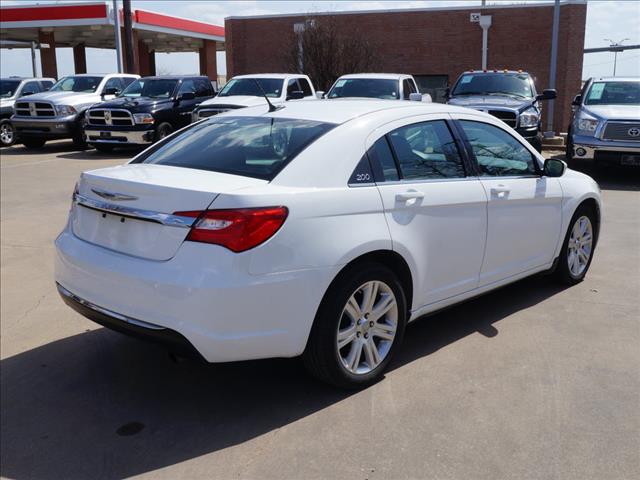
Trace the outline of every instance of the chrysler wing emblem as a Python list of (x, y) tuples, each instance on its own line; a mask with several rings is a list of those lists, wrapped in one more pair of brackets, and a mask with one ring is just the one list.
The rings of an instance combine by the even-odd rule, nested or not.
[(627, 132), (629, 136), (636, 137), (640, 136), (640, 128), (636, 127), (632, 127)]
[(103, 198), (114, 201), (128, 201), (137, 200), (139, 197), (129, 195), (111, 192), (106, 191), (97, 189), (91, 189), (95, 194)]

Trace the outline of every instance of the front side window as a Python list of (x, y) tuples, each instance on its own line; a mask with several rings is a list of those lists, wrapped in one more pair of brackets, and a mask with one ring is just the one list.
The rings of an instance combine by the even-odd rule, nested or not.
[(409, 79), (405, 79), (403, 82), (403, 98), (407, 100), (411, 99), (410, 98), (410, 94), (412, 93), (416, 93), (416, 90), (413, 84)]
[(311, 86), (309, 82), (306, 78), (302, 78), (298, 79), (300, 87), (303, 92), (305, 97), (311, 96), (313, 95)]
[(20, 84), (20, 80), (0, 80), (0, 98), (10, 98), (14, 96)]
[(615, 81), (613, 82), (594, 82), (591, 86), (586, 96), (585, 105), (640, 105), (640, 81), (632, 82)]
[(353, 97), (368, 98), (391, 99), (399, 99), (399, 82), (393, 79), (359, 78), (349, 78), (345, 79), (338, 79), (328, 94), (328, 98), (338, 98)]
[(53, 81), (47, 80), (42, 80), (41, 83), (44, 90), (45, 91), (46, 91), (50, 90), (54, 83)]
[(196, 124), (170, 140), (137, 159), (135, 163), (145, 163), (174, 166), (219, 172), (268, 180), (272, 180), (282, 168), (308, 146), (336, 125), (308, 120), (262, 117), (215, 117), (210, 120)]
[(99, 85), (103, 78), (99, 76), (68, 76), (70, 77), (65, 77), (57, 82), (51, 89), (51, 91), (69, 91), (81, 93), (94, 93)]
[(469, 141), (483, 176), (506, 176), (537, 175), (538, 172), (533, 154), (517, 140), (507, 132), (495, 126), (480, 122), (461, 120), (460, 123)]
[(388, 137), (398, 162), (402, 178), (406, 180), (419, 179), (434, 179), (457, 178), (466, 177), (461, 156), (458, 151), (454, 140), (445, 122), (439, 120), (418, 123), (402, 127), (390, 133)]
[(263, 97), (265, 95), (271, 98), (277, 98), (281, 97), (284, 80), (275, 78), (242, 78), (238, 79), (232, 78), (223, 88), (218, 95), (219, 97), (238, 96), (242, 95)]
[(186, 93), (194, 93), (195, 96), (195, 85), (193, 80), (191, 79), (187, 79), (182, 81), (182, 83), (178, 92), (178, 96), (179, 95)]
[(117, 77), (113, 77), (106, 82), (103, 90), (105, 91), (110, 88), (115, 88), (117, 92), (122, 92), (123, 88), (121, 80)]
[(533, 98), (533, 92), (529, 75), (525, 73), (469, 73), (462, 76), (456, 84), (452, 92), (452, 96), (467, 95), (505, 95), (520, 98)]
[(32, 94), (41, 92), (41, 88), (39, 82), (36, 81), (26, 82), (22, 89), (22, 95), (28, 94)]
[(178, 80), (172, 79), (138, 79), (130, 85), (122, 92), (122, 96), (127, 97), (138, 97), (161, 98), (171, 98), (177, 86)]

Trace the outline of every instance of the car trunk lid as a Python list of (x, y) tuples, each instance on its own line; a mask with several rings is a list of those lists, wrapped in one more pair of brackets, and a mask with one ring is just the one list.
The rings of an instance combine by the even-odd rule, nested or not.
[(86, 241), (122, 253), (152, 260), (167, 260), (173, 257), (186, 237), (195, 218), (175, 216), (173, 212), (184, 211), (206, 210), (220, 193), (227, 193), (267, 183), (266, 181), (253, 178), (179, 167), (147, 164), (130, 164), (83, 173), (81, 177), (71, 219), (74, 235)]

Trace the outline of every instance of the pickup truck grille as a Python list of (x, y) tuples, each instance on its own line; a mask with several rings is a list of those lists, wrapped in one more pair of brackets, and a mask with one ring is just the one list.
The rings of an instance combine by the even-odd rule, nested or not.
[(488, 113), (493, 116), (501, 120), (511, 127), (515, 129), (517, 122), (517, 117), (516, 113), (511, 111), (495, 110), (489, 110)]
[(209, 107), (204, 107), (198, 110), (197, 109), (197, 114), (198, 120), (216, 115), (234, 109), (243, 108), (236, 105), (216, 105)]
[(16, 102), (14, 109), (15, 109), (15, 114), (19, 116), (36, 117), (55, 117), (55, 110), (52, 104), (45, 102)]
[(104, 126), (134, 126), (134, 121), (130, 112), (126, 110), (114, 109), (89, 109), (87, 119), (89, 125)]
[(602, 139), (607, 140), (636, 141), (640, 142), (640, 122), (607, 122), (604, 131), (602, 135)]

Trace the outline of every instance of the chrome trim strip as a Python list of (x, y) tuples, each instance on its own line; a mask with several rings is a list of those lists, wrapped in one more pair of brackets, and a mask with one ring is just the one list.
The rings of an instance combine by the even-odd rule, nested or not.
[(104, 308), (103, 308), (81, 298), (71, 292), (56, 282), (56, 284), (58, 291), (61, 295), (70, 299), (90, 309), (103, 314), (130, 324), (145, 328), (152, 330), (163, 330), (167, 328), (135, 319)]
[(157, 223), (168, 226), (186, 228), (190, 228), (197, 218), (181, 216), (153, 211), (124, 206), (89, 198), (77, 193), (74, 196), (74, 203), (92, 209), (100, 211)]

